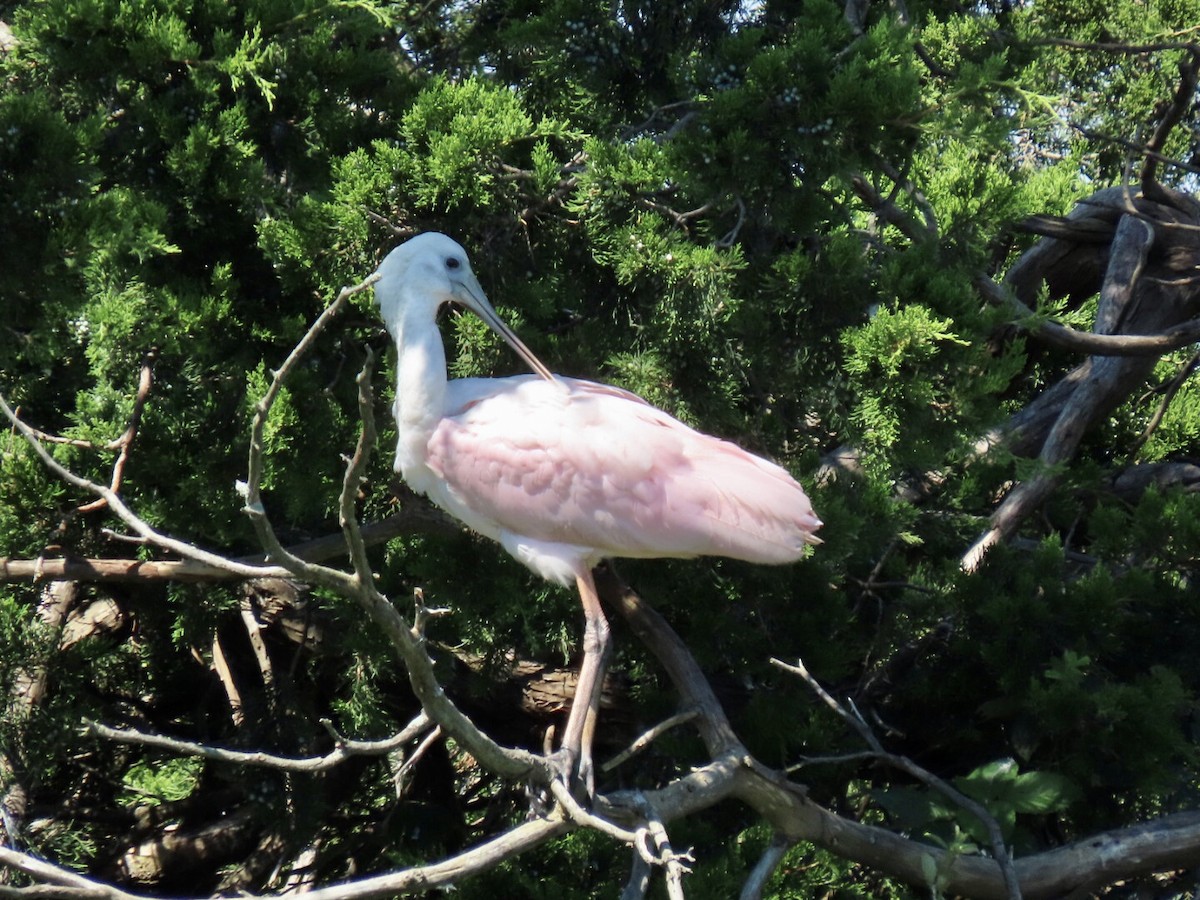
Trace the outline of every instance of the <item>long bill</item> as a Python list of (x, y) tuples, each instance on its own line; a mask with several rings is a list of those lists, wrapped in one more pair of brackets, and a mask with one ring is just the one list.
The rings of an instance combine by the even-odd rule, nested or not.
[(460, 289), (458, 299), (481, 318), (489, 328), (503, 339), (512, 349), (516, 351), (535, 373), (551, 383), (558, 383), (554, 375), (518, 337), (493, 308), (478, 284), (470, 285), (460, 282), (454, 286)]

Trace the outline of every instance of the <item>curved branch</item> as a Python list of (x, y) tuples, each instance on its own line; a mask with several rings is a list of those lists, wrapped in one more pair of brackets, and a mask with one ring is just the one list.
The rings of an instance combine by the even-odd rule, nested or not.
[[(17, 559), (0, 556), (0, 583), (47, 580), (68, 580), (88, 582), (133, 582), (154, 580), (188, 582), (200, 582), (245, 579), (244, 573), (191, 560), (145, 560), (65, 556), (61, 558)], [(455, 533), (460, 530), (448, 517), (432, 506), (410, 503), (394, 514), (379, 521), (360, 526), (362, 541), (366, 547), (381, 543), (401, 535), (426, 532)], [(345, 534), (337, 533), (306, 541), (286, 548), (291, 555), (310, 562), (322, 560), (346, 551)], [(275, 571), (287, 574), (286, 570), (265, 566), (263, 553), (232, 558), (233, 563), (263, 567), (259, 571), (267, 573)]]
[[(537, 847), (572, 830), (573, 826), (562, 818), (543, 818), (524, 823), (471, 849), (437, 863), (415, 867), (316, 889), (305, 894), (307, 900), (374, 900), (406, 893), (425, 892), (449, 886), (468, 877), (488, 871), (503, 862)], [(33, 900), (152, 900), (146, 895), (140, 895), (82, 876), (29, 855), (0, 846), (0, 865), (15, 869), (56, 887), (48, 889), (42, 885), (25, 888), (0, 887), (0, 896)]]
[(887, 752), (870, 727), (856, 708), (848, 709), (825, 690), (798, 659), (794, 666), (773, 658), (770, 662), (780, 668), (797, 675), (816, 693), (819, 698), (853, 728), (870, 748), (876, 758), (910, 775), (939, 793), (964, 810), (970, 813), (982, 823), (987, 831), (993, 855), (1002, 873), (1008, 900), (1021, 900), (1021, 891), (1014, 871), (1011, 857), (1005, 844), (999, 824), (989, 810), (977, 801), (967, 796), (944, 780), (905, 757)]
[(3, 396), (0, 396), (0, 409), (20, 434), (25, 438), (44, 465), (64, 481), (103, 499), (114, 514), (147, 542), (182, 557), (244, 578), (287, 577), (289, 571), (276, 566), (248, 565), (212, 552), (202, 550), (189, 543), (161, 534), (129, 509), (114, 490), (76, 474), (60, 464), (47, 451), (31, 428), (18, 418)]
[(323, 330), (348, 302), (350, 297), (372, 286), (379, 277), (374, 274), (358, 284), (342, 289), (332, 304), (325, 309), (289, 354), (282, 365), (275, 371), (268, 389), (255, 406), (255, 414), (251, 424), (250, 445), (245, 486), (241, 487), (245, 500), (244, 510), (250, 518), (260, 542), (266, 551), (269, 559), (283, 566), (293, 575), (309, 583), (321, 585), (336, 591), (354, 591), (356, 577), (340, 570), (308, 562), (291, 554), (280, 542), (266, 514), (261, 495), (261, 484), (264, 466), (264, 449), (263, 436), (268, 415), (288, 376), (312, 347)]
[(1026, 324), (1017, 322), (1032, 332), (1039, 340), (1057, 347), (1093, 356), (1117, 356), (1122, 357), (1157, 356), (1200, 341), (1200, 319), (1192, 319), (1152, 335), (1101, 334), (1081, 331), (1042, 319), (1012, 292), (985, 275), (979, 275), (974, 283), (983, 296), (990, 301), (1012, 307)]
[(556, 775), (548, 759), (524, 750), (502, 746), (474, 724), (443, 691), (419, 631), (410, 625), (386, 597), (377, 589), (367, 560), (354, 506), (360, 480), (374, 447), (375, 435), (369, 377), (372, 360), (370, 354), (357, 380), (362, 424), (355, 456), (348, 460), (338, 507), (346, 547), (355, 569), (354, 574), (309, 562), (287, 551), (279, 541), (261, 500), (261, 481), (264, 465), (263, 433), (267, 417), (288, 375), (313, 345), (320, 333), (353, 294), (372, 286), (379, 276), (373, 275), (353, 287), (343, 288), (333, 303), (321, 314), (275, 373), (266, 393), (258, 402), (252, 424), (247, 481), (244, 489), (247, 512), (270, 559), (279, 562), (295, 579), (324, 586), (358, 603), (382, 632), (404, 662), (415, 696), (432, 719), (476, 757), (484, 768), (502, 777), (521, 778), (533, 776), (548, 784)]
[(410, 742), (431, 726), (430, 718), (422, 711), (405, 728), (390, 738), (368, 741), (339, 738), (334, 749), (325, 755), (317, 757), (287, 757), (256, 751), (242, 751), (142, 732), (134, 729), (115, 728), (96, 722), (85, 722), (82, 730), (84, 734), (124, 744), (145, 746), (168, 751), (183, 756), (190, 756), (237, 765), (249, 765), (286, 771), (311, 773), (328, 770), (356, 756), (383, 756)]

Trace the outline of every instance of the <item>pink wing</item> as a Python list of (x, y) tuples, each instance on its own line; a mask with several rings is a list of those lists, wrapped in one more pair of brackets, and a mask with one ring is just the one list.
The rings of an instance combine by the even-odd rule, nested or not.
[(699, 433), (620, 388), (561, 378), (566, 390), (534, 376), (503, 379), (473, 379), (450, 382), (451, 408), (429, 440), (427, 462), (464, 504), (508, 531), (535, 539), (594, 548), (598, 556), (646, 557), (719, 555), (765, 563), (784, 563), (798, 559), (820, 525), (802, 488), (786, 471), (727, 442)]

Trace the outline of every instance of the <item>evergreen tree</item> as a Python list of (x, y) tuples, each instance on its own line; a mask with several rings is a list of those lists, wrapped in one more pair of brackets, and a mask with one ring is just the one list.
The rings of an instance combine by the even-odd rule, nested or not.
[[(0, 4), (0, 390), (13, 419), (0, 441), (0, 884), (5, 892), (114, 883), (132, 894), (276, 893), (356, 879), (381, 896), (455, 883), (462, 896), (631, 896), (649, 866), (621, 840), (636, 832), (672, 891), (691, 847), (688, 896), (1001, 896), (1136, 891), (1151, 872), (1164, 896), (1194, 883), (1197, 688), (1200, 409), (1195, 400), (1200, 208), (1195, 191), (1199, 3), (1033, 3), (703, 2), (268, 0), (46, 0)], [(431, 229), (459, 239), (503, 316), (553, 370), (627, 387), (687, 422), (777, 460), (809, 486), (826, 542), (799, 565), (773, 570), (722, 560), (624, 562), (605, 584), (618, 646), (596, 742), (604, 761), (662, 722), (646, 749), (599, 775), (593, 821), (556, 812), (527, 820), (547, 730), (562, 723), (580, 630), (576, 603), (409, 493), (391, 472), (393, 358), (368, 290), (351, 291), (401, 239)], [(470, 315), (444, 320), (452, 376), (509, 374), (521, 364)], [(340, 520), (356, 513), (373, 578), (352, 580)], [(267, 527), (310, 566), (263, 566)], [(285, 372), (280, 367), (336, 296), (338, 309)], [(163, 535), (242, 565), (189, 559)], [(364, 422), (380, 431), (373, 454), (355, 456)]]

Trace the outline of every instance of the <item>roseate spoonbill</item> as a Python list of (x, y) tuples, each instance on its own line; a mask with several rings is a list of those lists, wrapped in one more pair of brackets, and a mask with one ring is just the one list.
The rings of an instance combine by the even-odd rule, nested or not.
[[(388, 330), (397, 345), (397, 387), (393, 410), (398, 428), (395, 468), (409, 485), (477, 532), (498, 541), (512, 556), (546, 579), (578, 588), (585, 616), (584, 656), (576, 692), (561, 745), (568, 779), (578, 775), (592, 789), (591, 741), (610, 636), (590, 570), (605, 557), (688, 557), (716, 555), (776, 565), (799, 560), (821, 524), (801, 486), (782, 468), (722, 440), (699, 433), (623, 389), (553, 375), (497, 315), (473, 273), (464, 248), (446, 235), (424, 232), (392, 250), (380, 266), (374, 291)], [(458, 303), (476, 313), (524, 359), (536, 375), (448, 380), (444, 350), (435, 315), (445, 303)]]

